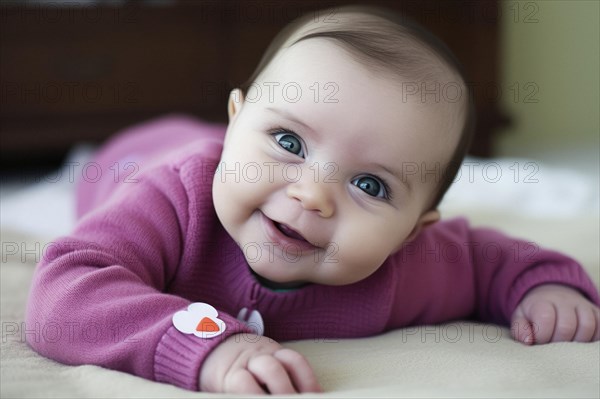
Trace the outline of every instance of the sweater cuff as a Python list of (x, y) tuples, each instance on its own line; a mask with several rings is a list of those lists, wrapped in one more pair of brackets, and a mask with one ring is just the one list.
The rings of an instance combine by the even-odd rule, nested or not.
[(155, 381), (168, 383), (185, 389), (199, 391), (199, 375), (201, 366), (208, 355), (215, 347), (231, 336), (238, 333), (253, 333), (244, 323), (225, 313), (219, 312), (219, 317), (226, 325), (225, 332), (213, 338), (200, 338), (192, 334), (184, 334), (171, 325), (158, 343), (155, 354), (154, 377)]
[(598, 290), (583, 268), (577, 262), (567, 266), (563, 265), (547, 265), (543, 269), (532, 269), (522, 274), (516, 282), (513, 288), (510, 292), (505, 310), (505, 316), (510, 324), (512, 315), (514, 311), (528, 291), (537, 286), (544, 284), (562, 284), (577, 289), (589, 300), (600, 307), (600, 298)]

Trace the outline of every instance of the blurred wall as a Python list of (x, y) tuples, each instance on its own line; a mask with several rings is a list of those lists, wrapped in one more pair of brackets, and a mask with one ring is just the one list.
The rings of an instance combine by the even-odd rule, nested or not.
[(513, 118), (513, 123), (498, 136), (498, 156), (522, 156), (574, 167), (598, 175), (600, 139), (600, 85), (599, 28), (600, 2), (593, 0), (558, 1), (548, 0), (544, 1), (502, 1), (501, 50), (502, 92), (499, 105)]

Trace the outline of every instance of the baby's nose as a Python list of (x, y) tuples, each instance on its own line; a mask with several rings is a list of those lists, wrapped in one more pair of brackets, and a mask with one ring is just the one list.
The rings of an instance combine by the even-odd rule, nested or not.
[(328, 218), (332, 217), (334, 213), (334, 206), (330, 187), (327, 186), (333, 183), (313, 181), (307, 178), (304, 178), (297, 182), (288, 184), (287, 191), (288, 197), (299, 201), (304, 209), (317, 212), (321, 217)]

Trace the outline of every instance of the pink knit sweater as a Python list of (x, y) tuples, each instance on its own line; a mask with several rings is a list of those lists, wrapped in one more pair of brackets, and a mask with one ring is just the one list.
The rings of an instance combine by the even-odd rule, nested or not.
[[(219, 160), (224, 128), (187, 118), (174, 116), (136, 126), (115, 138), (97, 154), (95, 161), (102, 174), (98, 181), (96, 173), (78, 186), (78, 214), (82, 216), (72, 235), (56, 240), (47, 250), (34, 275), (26, 315), (27, 328), (49, 331), (53, 334), (28, 335), (28, 343), (41, 354), (67, 364), (94, 364), (197, 391), (199, 370), (207, 354), (223, 340), (235, 333), (251, 331), (235, 316), (244, 308), (258, 310), (264, 319), (265, 335), (277, 340), (364, 337), (400, 327), (468, 318), (508, 325), (512, 312), (529, 289), (542, 283), (561, 283), (577, 288), (596, 304), (600, 303), (598, 291), (577, 262), (556, 252), (541, 249), (533, 243), (509, 238), (491, 229), (471, 228), (464, 219), (439, 222), (427, 228), (367, 279), (347, 286), (309, 285), (282, 293), (263, 286), (254, 278), (241, 252), (219, 223), (212, 204), (211, 187), (213, 172)], [(195, 301), (213, 305), (227, 329), (216, 338), (201, 338), (178, 331), (173, 324), (173, 315)]]

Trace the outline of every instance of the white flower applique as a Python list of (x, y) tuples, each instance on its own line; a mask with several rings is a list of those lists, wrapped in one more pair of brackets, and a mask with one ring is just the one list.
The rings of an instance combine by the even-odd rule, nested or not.
[(214, 307), (208, 304), (198, 302), (190, 304), (186, 310), (178, 311), (173, 315), (172, 320), (174, 325), (177, 330), (185, 334), (192, 334), (200, 338), (213, 338), (223, 333), (226, 329), (226, 325), (224, 321), (218, 318), (218, 312)]

